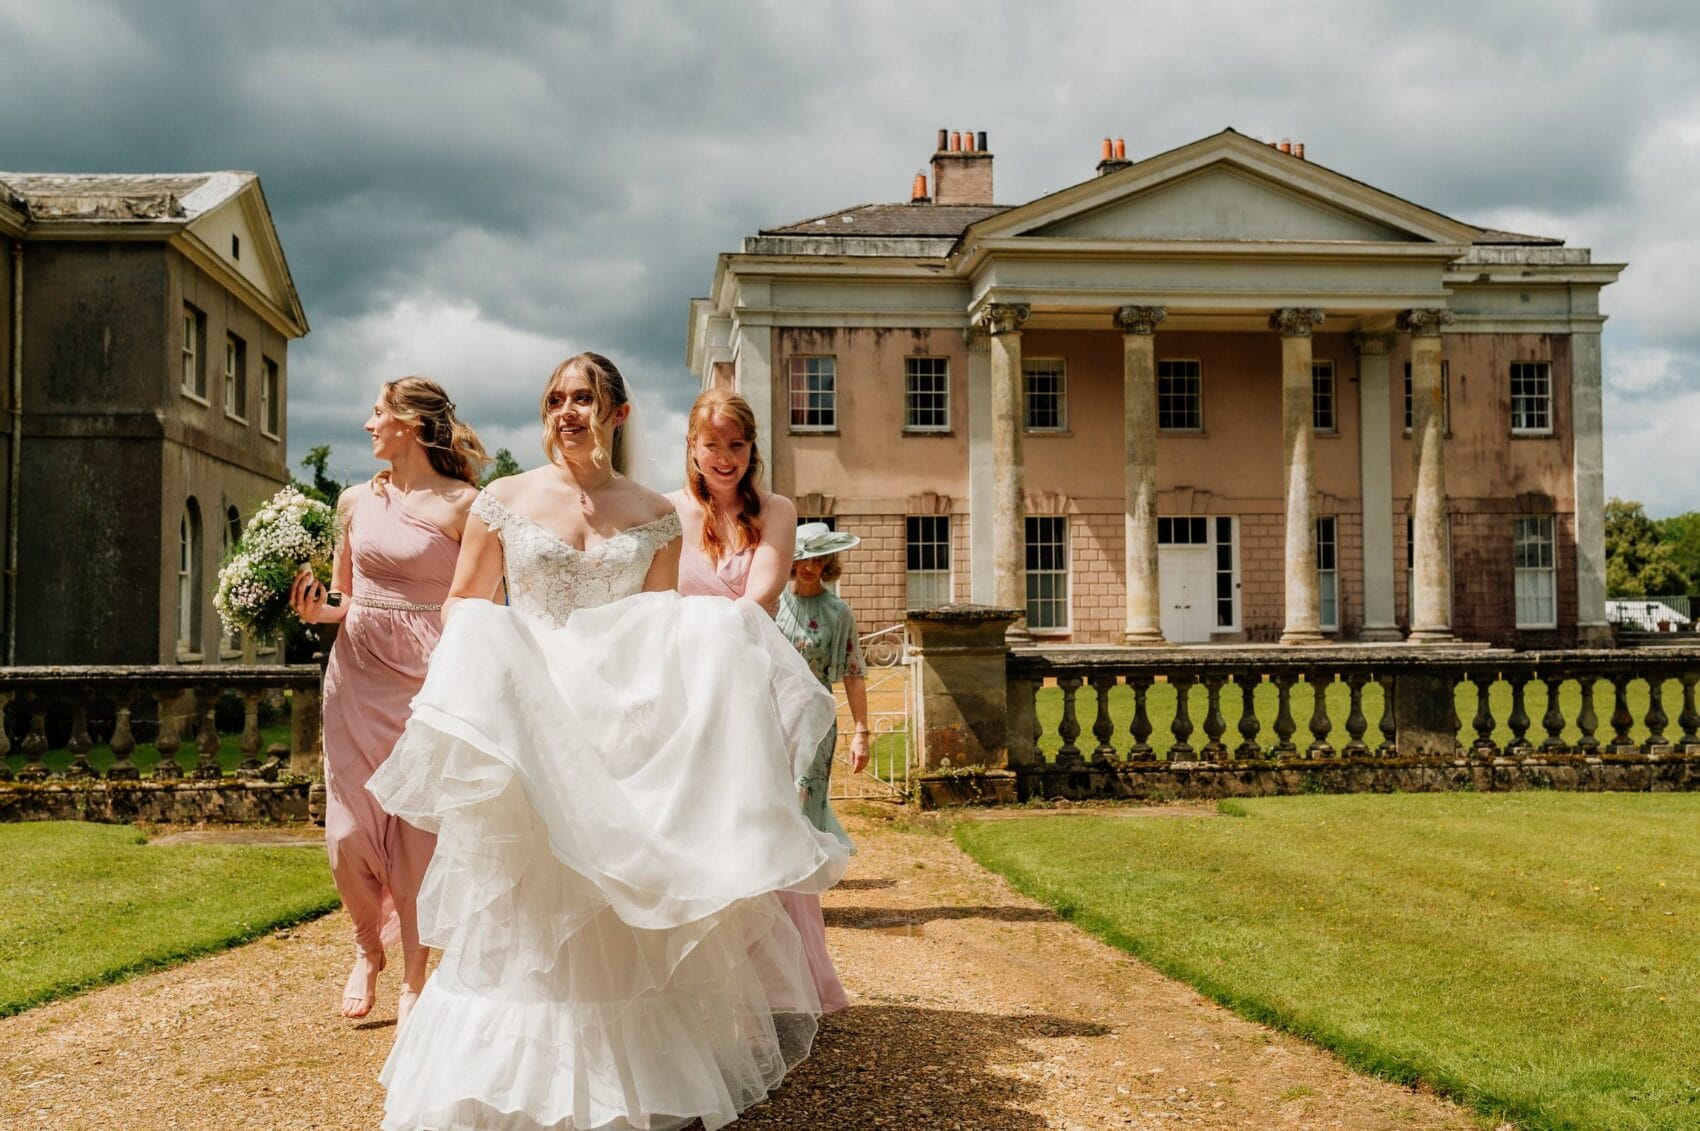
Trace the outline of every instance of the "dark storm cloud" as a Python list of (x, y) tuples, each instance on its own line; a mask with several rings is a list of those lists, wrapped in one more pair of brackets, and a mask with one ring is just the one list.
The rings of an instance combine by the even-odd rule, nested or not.
[[(1700, 24), (1688, 3), (1209, 4), (595, 3), (223, 3), (0, 0), (0, 167), (86, 170), (250, 168), (260, 173), (315, 330), (292, 350), (291, 449), (329, 441), (360, 471), (358, 423), (375, 381), (405, 369), (438, 373), (491, 436), (511, 437), (532, 460), (535, 389), (562, 351), (599, 347), (630, 369), (665, 447), (693, 390), (682, 364), (687, 298), (707, 291), (716, 255), (755, 229), (862, 201), (902, 199), (939, 126), (990, 132), (1001, 201), (1025, 200), (1091, 176), (1098, 137), (1125, 135), (1139, 157), (1233, 126), (1253, 136), (1302, 138), (1315, 161), (1464, 220), (1559, 235), (1633, 267), (1607, 295), (1608, 384), (1612, 451), (1647, 438), (1640, 407), (1649, 395), (1700, 395), (1694, 261), (1699, 252)], [(1656, 511), (1698, 505), (1695, 476), (1653, 478), (1610, 456), (1608, 489), (1645, 496)]]

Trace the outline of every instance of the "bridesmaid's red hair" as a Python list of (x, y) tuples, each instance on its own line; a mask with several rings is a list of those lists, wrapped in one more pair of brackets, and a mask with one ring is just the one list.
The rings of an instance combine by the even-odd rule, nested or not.
[[(763, 467), (759, 452), (755, 413), (744, 398), (725, 389), (711, 388), (701, 394), (691, 408), (687, 422), (685, 476), (686, 489), (706, 512), (700, 543), (701, 549), (710, 561), (718, 562), (722, 558), (759, 542), (762, 530), (760, 491), (757, 485)], [(750, 445), (750, 462), (737, 486), (742, 509), (735, 519), (740, 545), (727, 546), (718, 529), (724, 514), (708, 488), (706, 478), (695, 460), (694, 445), (699, 434), (716, 419), (736, 425)]]

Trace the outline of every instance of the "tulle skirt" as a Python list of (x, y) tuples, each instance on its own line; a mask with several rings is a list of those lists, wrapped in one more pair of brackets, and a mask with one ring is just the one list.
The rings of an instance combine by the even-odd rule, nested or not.
[(842, 876), (848, 849), (802, 816), (794, 781), (832, 722), (832, 699), (760, 610), (741, 602), (646, 593), (552, 623), (511, 608), (470, 601), (451, 617), (401, 741), (367, 786), (387, 810), (439, 835), (419, 899), (420, 939), (445, 951), (383, 1068), (387, 1128), (663, 1129), (698, 1120), (716, 1129), (765, 1096), (809, 1050), (821, 1008), (801, 939), (775, 892), (820, 893)]

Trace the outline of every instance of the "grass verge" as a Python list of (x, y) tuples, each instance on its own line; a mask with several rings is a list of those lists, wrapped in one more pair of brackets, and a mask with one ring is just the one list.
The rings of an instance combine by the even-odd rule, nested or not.
[(1700, 1119), (1700, 965), (1693, 942), (1700, 927), (1700, 795), (1525, 794), (1302, 797), (1240, 801), (1226, 807), (1239, 819), (1143, 820), (1114, 816), (957, 823), (956, 839), (974, 858), (1094, 933), (1250, 1018), (1286, 1029), (1336, 1051), (1356, 1068), (1399, 1081), (1422, 1081), (1492, 1117), (1516, 1119), (1520, 1128), (1693, 1128)]
[(340, 905), (322, 851), (313, 847), (188, 844), (151, 845), (133, 828), (68, 822), (0, 824), (0, 858), (6, 862), (5, 899), (0, 905), (0, 1017), (107, 982), (243, 943), (268, 931), (325, 914)]

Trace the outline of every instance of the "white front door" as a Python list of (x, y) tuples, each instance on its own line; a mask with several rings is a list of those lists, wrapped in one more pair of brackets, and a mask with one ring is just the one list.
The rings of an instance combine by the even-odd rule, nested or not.
[(1160, 546), (1158, 556), (1162, 632), (1169, 643), (1208, 643), (1215, 618), (1215, 572), (1211, 547), (1205, 546)]

